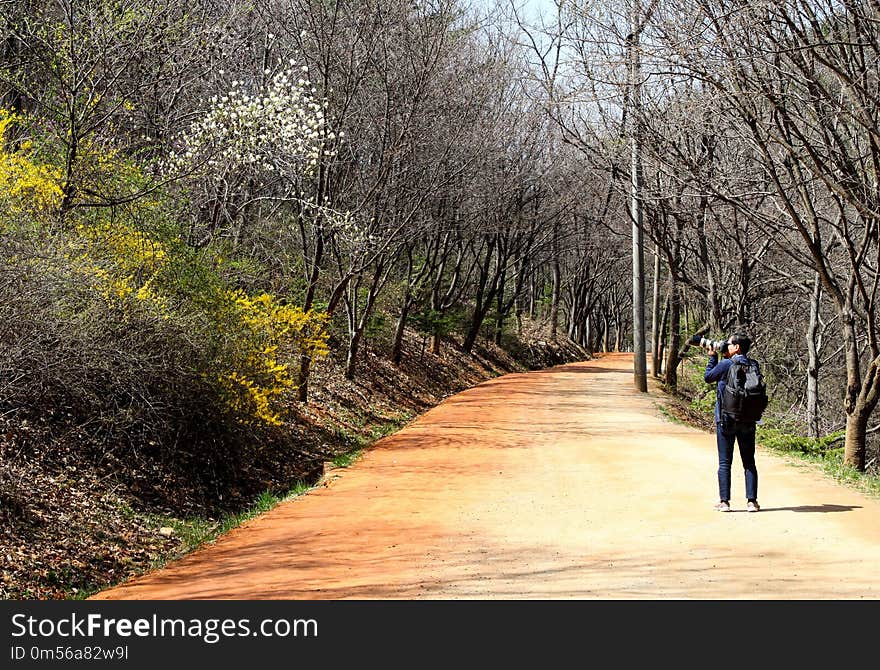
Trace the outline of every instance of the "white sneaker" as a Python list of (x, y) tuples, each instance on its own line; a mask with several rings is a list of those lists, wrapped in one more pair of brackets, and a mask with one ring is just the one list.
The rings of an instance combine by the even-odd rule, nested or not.
[(747, 511), (750, 512), (757, 512), (761, 509), (757, 501), (749, 501), (747, 504)]

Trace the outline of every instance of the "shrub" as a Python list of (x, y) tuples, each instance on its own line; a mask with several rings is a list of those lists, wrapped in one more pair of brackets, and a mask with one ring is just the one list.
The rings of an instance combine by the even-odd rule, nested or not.
[(448, 337), (456, 328), (461, 315), (451, 312), (439, 312), (429, 308), (425, 308), (410, 315), (409, 320), (418, 331), (427, 334), (436, 334), (442, 337)]
[(33, 142), (29, 139), (20, 139), (17, 143), (12, 140), (12, 130), (21, 124), (23, 118), (0, 107), (0, 214), (4, 228), (10, 226), (16, 218), (32, 216), (50, 212), (60, 205), (62, 198), (61, 182), (62, 172), (58, 167), (41, 161), (37, 158)]
[[(208, 250), (196, 250), (185, 245), (166, 201), (158, 192), (122, 205), (70, 210), (62, 223), (56, 216), (61, 197), (57, 179), (60, 172), (24, 142), (16, 147), (0, 141), (1, 185), (0, 196), (0, 340), (0, 414), (15, 414), (53, 424), (103, 455), (123, 449), (142, 456), (147, 453), (198, 463), (235, 464), (224, 457), (246, 445), (287, 444), (295, 380), (290, 370), (303, 353), (315, 358), (326, 354), (326, 315), (289, 305), (267, 292), (247, 293), (222, 276), (223, 258)], [(89, 177), (115, 189), (136, 191), (144, 178), (135, 164), (110, 151), (94, 163)], [(0, 138), (6, 138), (15, 118), (5, 112), (0, 117)]]
[(841, 442), (845, 431), (838, 431), (819, 438), (814, 438), (795, 435), (762, 425), (758, 427), (757, 440), (766, 447), (784, 451), (792, 451), (828, 459), (840, 458), (844, 448), (832, 446)]
[(218, 377), (227, 404), (245, 422), (261, 421), (273, 425), (282, 425), (285, 419), (285, 399), (298, 389), (290, 365), (303, 354), (315, 359), (327, 354), (326, 315), (279, 303), (272, 295), (265, 293), (250, 298), (241, 290), (228, 290), (218, 296), (214, 317), (217, 323), (225, 326), (225, 336), (218, 341), (216, 364), (220, 369)]

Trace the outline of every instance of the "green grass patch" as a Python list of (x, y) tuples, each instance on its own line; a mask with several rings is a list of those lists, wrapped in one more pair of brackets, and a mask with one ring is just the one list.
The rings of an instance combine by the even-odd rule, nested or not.
[(665, 404), (659, 403), (655, 403), (656, 409), (669, 421), (676, 424), (683, 425), (687, 425), (684, 421), (669, 410)]
[(841, 444), (845, 431), (837, 431), (818, 438), (812, 438), (794, 435), (777, 429), (759, 426), (756, 438), (760, 445), (774, 451), (792, 456), (800, 461), (815, 465), (824, 473), (837, 482), (856, 489), (871, 496), (880, 498), (880, 476), (861, 472), (843, 462), (844, 454), (844, 446), (835, 446)]
[(344, 468), (348, 467), (358, 460), (363, 453), (363, 449), (357, 449), (337, 455), (332, 461), (335, 468)]
[(759, 425), (756, 434), (756, 440), (764, 446), (778, 451), (789, 452), (795, 452), (827, 459), (842, 459), (843, 447), (834, 446), (840, 444), (845, 431), (839, 431), (817, 438), (800, 436), (785, 432), (777, 428)]
[(352, 448), (335, 456), (331, 462), (334, 468), (345, 468), (350, 466), (361, 457), (366, 449), (380, 439), (395, 433), (412, 420), (414, 416), (412, 412), (407, 411), (388, 417), (383, 421), (371, 424), (364, 423), (362, 432), (355, 432), (347, 431), (341, 428), (336, 429), (344, 434), (346, 443), (352, 445)]
[(339, 444), (347, 446), (346, 454), (353, 451), (360, 451), (368, 447), (378, 440), (396, 432), (411, 421), (415, 417), (412, 412), (405, 411), (380, 418), (371, 422), (364, 415), (350, 414), (345, 421), (331, 427), (331, 431), (336, 438)]
[(408, 412), (404, 412), (394, 416), (390, 417), (385, 421), (381, 423), (370, 425), (368, 431), (368, 439), (374, 441), (395, 433), (411, 421), (413, 417), (412, 413)]
[(351, 447), (341, 456), (345, 456), (350, 453), (362, 451), (380, 439), (395, 433), (412, 420), (413, 416), (412, 412), (403, 412), (384, 418), (377, 422), (369, 423), (363, 420), (357, 423), (357, 431), (343, 426), (337, 426), (333, 429), (340, 442)]

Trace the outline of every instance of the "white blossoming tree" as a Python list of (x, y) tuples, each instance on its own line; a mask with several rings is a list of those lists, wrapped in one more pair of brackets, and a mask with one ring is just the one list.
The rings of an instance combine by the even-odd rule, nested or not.
[(243, 82), (234, 81), (226, 95), (212, 97), (208, 110), (179, 137), (167, 166), (169, 173), (179, 175), (195, 210), (192, 241), (197, 244), (207, 243), (216, 235), (231, 234), (237, 238), (248, 219), (248, 212), (255, 203), (267, 200), (287, 200), (300, 198), (302, 180), (313, 173), (322, 155), (326, 156), (327, 144), (336, 138), (328, 129), (324, 113), (325, 104), (314, 97), (315, 90), (307, 79), (307, 67), (297, 69), (291, 60), (287, 67), (275, 74), (262, 89), (248, 92)]

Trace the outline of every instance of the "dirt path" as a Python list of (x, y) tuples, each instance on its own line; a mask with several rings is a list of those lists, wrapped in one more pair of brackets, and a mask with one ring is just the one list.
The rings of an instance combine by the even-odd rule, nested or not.
[[(98, 599), (467, 599), (560, 598), (593, 599), (880, 599), (880, 502), (838, 485), (811, 470), (758, 448), (761, 513), (719, 513), (711, 510), (717, 494), (715, 436), (665, 420), (656, 407), (657, 393), (639, 394), (633, 388), (631, 355), (620, 354), (545, 371), (504, 376), (452, 397), (398, 433), (381, 441), (350, 468), (328, 472), (325, 485), (282, 505), (163, 570), (94, 596)], [(743, 476), (737, 455), (734, 462), (734, 508), (744, 510)]]

